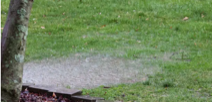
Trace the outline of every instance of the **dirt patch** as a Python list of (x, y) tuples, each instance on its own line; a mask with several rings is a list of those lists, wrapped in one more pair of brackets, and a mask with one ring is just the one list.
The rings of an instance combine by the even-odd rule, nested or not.
[(106, 86), (122, 83), (131, 83), (143, 81), (147, 80), (147, 75), (149, 74), (153, 74), (161, 70), (160, 69), (160, 68), (156, 66), (147, 65), (143, 65), (143, 61), (141, 59), (133, 60), (128, 60), (120, 58), (115, 58), (110, 56), (106, 56), (100, 55), (90, 56), (78, 54), (75, 54), (77, 55), (68, 58), (52, 59), (45, 59), (47, 60), (29, 62), (25, 63), (24, 67), (23, 80), (24, 83), (33, 83), (41, 85), (45, 85), (60, 86), (70, 88), (80, 89), (81, 88), (91, 88), (96, 87), (102, 85), (108, 85)]

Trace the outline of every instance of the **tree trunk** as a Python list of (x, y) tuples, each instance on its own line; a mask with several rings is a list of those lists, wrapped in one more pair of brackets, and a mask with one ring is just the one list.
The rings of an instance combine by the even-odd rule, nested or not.
[(25, 50), (26, 40), (26, 39), (28, 32), (28, 23), (33, 0), (11, 0), (10, 3), (7, 20), (3, 30), (2, 36), (1, 49), (1, 95), (2, 97), (1, 102), (19, 102), (19, 96), (21, 91), (22, 83), (23, 67)]

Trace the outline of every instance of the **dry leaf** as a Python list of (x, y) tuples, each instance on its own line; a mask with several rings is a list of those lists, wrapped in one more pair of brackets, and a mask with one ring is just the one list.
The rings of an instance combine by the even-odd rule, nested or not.
[(27, 88), (26, 88), (23, 93), (28, 94), (29, 92)]
[(88, 36), (85, 35), (83, 35), (82, 38), (84, 39)]
[(57, 97), (55, 93), (53, 91), (53, 96), (52, 94), (53, 98), (56, 98)]
[(26, 91), (28, 91), (27, 87), (25, 90)]
[(43, 17), (46, 17), (46, 15), (43, 15)]
[(45, 29), (45, 27), (43, 26), (41, 26), (41, 29)]
[(146, 20), (149, 20), (149, 18), (146, 18)]
[(65, 13), (66, 12), (63, 12), (63, 16)]
[(205, 17), (202, 13), (201, 16), (203, 19)]
[(137, 40), (137, 43), (141, 43), (141, 41)]
[(102, 25), (101, 28), (107, 27), (106, 26), (106, 25)]
[(3, 30), (3, 28), (0, 29)]
[(184, 17), (183, 20), (185, 21), (189, 19), (188, 17)]

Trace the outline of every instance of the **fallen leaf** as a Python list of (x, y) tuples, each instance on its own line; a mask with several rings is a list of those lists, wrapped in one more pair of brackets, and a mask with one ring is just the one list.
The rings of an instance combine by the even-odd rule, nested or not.
[(146, 18), (146, 20), (149, 20), (149, 18)]
[(137, 43), (141, 43), (141, 41), (137, 40)]
[(63, 16), (65, 13), (66, 12), (63, 12)]
[(53, 98), (56, 98), (57, 97), (55, 93), (53, 91), (53, 96), (52, 94)]
[(204, 18), (205, 17), (204, 14), (201, 14), (201, 17)]
[(50, 31), (48, 34), (51, 35)]
[(189, 19), (188, 17), (184, 17), (183, 20), (185, 21)]
[(82, 38), (84, 39), (88, 36), (85, 35), (83, 35)]
[(24, 90), (25, 95), (26, 94), (30, 93), (29, 92), (27, 88)]
[(36, 24), (36, 21), (34, 21), (34, 24)]
[(172, 29), (172, 26), (169, 28)]
[(46, 15), (43, 15), (43, 17), (46, 17)]
[(45, 27), (43, 26), (41, 26), (41, 29), (45, 29)]
[(101, 28), (107, 27), (106, 26), (106, 25), (102, 25)]
[(27, 87), (25, 90), (26, 91), (28, 91)]

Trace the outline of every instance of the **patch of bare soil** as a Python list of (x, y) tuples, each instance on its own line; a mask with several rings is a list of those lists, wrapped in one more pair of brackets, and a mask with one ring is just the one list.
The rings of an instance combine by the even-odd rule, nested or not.
[(34, 83), (38, 85), (46, 85), (62, 87), (72, 88), (76, 89), (97, 87), (101, 85), (104, 85), (108, 86), (123, 83), (131, 83), (143, 81), (147, 80), (147, 75), (156, 73), (156, 72), (160, 71), (160, 67), (148, 65), (148, 68), (145, 64), (144, 66), (142, 59), (136, 60), (128, 60), (120, 58), (116, 58), (109, 56), (98, 55), (92, 56), (88, 56), (80, 54), (76, 54), (76, 55), (68, 58), (52, 59), (48, 59), (40, 61), (38, 61), (28, 62), (24, 64), (23, 81), (23, 83)]

